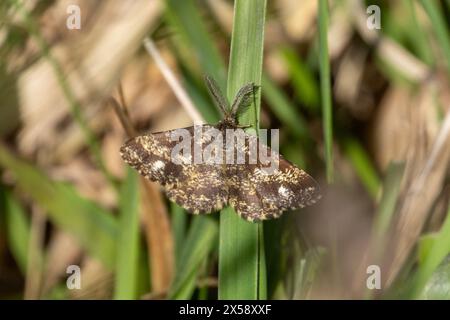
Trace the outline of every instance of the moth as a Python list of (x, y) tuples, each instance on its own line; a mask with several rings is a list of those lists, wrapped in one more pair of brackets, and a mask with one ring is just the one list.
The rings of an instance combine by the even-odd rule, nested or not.
[[(228, 204), (235, 209), (238, 215), (248, 221), (254, 222), (279, 217), (285, 210), (293, 210), (314, 204), (320, 197), (319, 187), (313, 178), (266, 145), (255, 135), (243, 131), (247, 126), (243, 126), (238, 123), (238, 116), (247, 110), (251, 104), (259, 88), (251, 82), (239, 89), (231, 106), (221, 92), (216, 82), (206, 75), (205, 80), (209, 92), (215, 104), (222, 111), (223, 119), (215, 125), (203, 125), (141, 135), (126, 141), (119, 151), (123, 160), (145, 177), (161, 184), (168, 198), (190, 212), (196, 214), (218, 211)], [(232, 148), (226, 134), (241, 130), (241, 144), (233, 144)], [(197, 161), (198, 150), (208, 151), (214, 159), (222, 159), (222, 161)], [(256, 152), (277, 160), (275, 170), (268, 170), (268, 162), (254, 156)], [(184, 142), (185, 152), (174, 153), (180, 146), (180, 131), (195, 138)], [(239, 150), (242, 156), (240, 161), (235, 161)], [(214, 147), (212, 135), (207, 132), (215, 132)], [(196, 139), (197, 134), (204, 134)]]

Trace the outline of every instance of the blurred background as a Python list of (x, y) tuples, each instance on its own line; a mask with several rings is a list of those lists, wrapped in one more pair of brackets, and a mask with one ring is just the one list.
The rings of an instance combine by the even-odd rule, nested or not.
[[(194, 218), (166, 199), (157, 184), (143, 181), (120, 160), (119, 147), (131, 135), (193, 125), (193, 114), (180, 103), (161, 71), (174, 75), (204, 121), (215, 124), (221, 115), (211, 102), (202, 79), (205, 73), (213, 77), (225, 88), (233, 18), (233, 0), (126, 0), (102, 1), (80, 0), (29, 1), (9, 0), (0, 3), (0, 299), (153, 299), (158, 298), (217, 299), (219, 213)], [(450, 71), (450, 1), (382, 1), (330, 0), (328, 40), (333, 112), (334, 180), (326, 181), (318, 45), (318, 2), (314, 0), (272, 0), (267, 3), (261, 110), (261, 128), (280, 128), (280, 153), (312, 175), (322, 187), (323, 198), (316, 206), (285, 214), (279, 220), (264, 222), (268, 298), (281, 299), (419, 298), (450, 299), (450, 195), (449, 172), (450, 142)], [(376, 17), (366, 11), (371, 4), (380, 7), (380, 29), (370, 29), (367, 21)], [(141, 43), (147, 36), (154, 50), (149, 53)], [(76, 28), (76, 8), (80, 9), (80, 29)], [(160, 56), (166, 65), (155, 64), (155, 58)], [(380, 284), (373, 280), (379, 270)], [(78, 269), (82, 280), (77, 282)]]

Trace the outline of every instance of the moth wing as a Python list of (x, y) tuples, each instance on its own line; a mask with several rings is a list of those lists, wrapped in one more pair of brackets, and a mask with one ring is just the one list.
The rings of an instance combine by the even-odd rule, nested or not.
[(251, 222), (263, 220), (279, 216), (280, 212), (277, 210), (268, 210), (264, 204), (255, 184), (254, 185), (248, 175), (248, 170), (250, 166), (240, 164), (242, 165), (230, 165), (226, 167), (230, 175), (229, 182), (229, 195), (228, 202), (231, 207), (233, 207), (237, 214), (244, 219)]
[[(197, 126), (141, 135), (127, 141), (121, 148), (121, 155), (125, 162), (135, 169), (142, 175), (150, 180), (159, 182), (170, 200), (176, 203), (188, 211), (194, 213), (206, 213), (221, 209), (227, 200), (227, 190), (224, 177), (223, 167), (219, 165), (200, 163), (202, 164), (194, 164), (194, 134)], [(173, 151), (181, 142), (186, 142), (187, 153)], [(208, 125), (202, 125), (196, 129), (206, 131), (215, 127)], [(211, 141), (201, 140), (201, 151)], [(189, 137), (191, 141), (183, 140)]]
[[(251, 164), (247, 160), (245, 164), (237, 165), (237, 168), (230, 167), (230, 175), (235, 174), (237, 178), (233, 178), (230, 184), (229, 201), (240, 216), (249, 221), (255, 221), (269, 219), (279, 217), (283, 211), (301, 208), (315, 203), (320, 197), (320, 188), (316, 181), (303, 170), (299, 168), (265, 145), (257, 138), (257, 137), (248, 135), (246, 138), (247, 142), (253, 139), (261, 150), (270, 160), (266, 163), (262, 162), (258, 154), (256, 164)], [(246, 151), (249, 152), (247, 147)]]

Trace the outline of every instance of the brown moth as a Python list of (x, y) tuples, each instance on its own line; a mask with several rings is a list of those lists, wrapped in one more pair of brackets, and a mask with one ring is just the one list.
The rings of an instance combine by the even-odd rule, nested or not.
[[(150, 180), (159, 182), (170, 200), (192, 213), (208, 213), (222, 209), (226, 205), (231, 205), (241, 217), (249, 221), (257, 221), (279, 217), (283, 211), (301, 208), (315, 203), (320, 197), (318, 184), (310, 176), (261, 142), (255, 135), (244, 133), (239, 143), (235, 144), (233, 140), (227, 140), (227, 133), (242, 130), (245, 126), (240, 126), (237, 121), (237, 115), (242, 113), (250, 106), (257, 88), (252, 82), (244, 86), (238, 92), (230, 107), (213, 79), (206, 76), (206, 84), (215, 104), (223, 113), (223, 120), (215, 125), (203, 125), (141, 135), (127, 141), (119, 150), (124, 161)], [(268, 171), (268, 162), (263, 159), (252, 157), (256, 151), (276, 160), (276, 170)], [(180, 147), (180, 132), (191, 137), (201, 137), (184, 141), (184, 153), (173, 152)], [(207, 154), (212, 155), (205, 162), (201, 157)], [(237, 160), (239, 150), (243, 156), (241, 161)], [(221, 159), (221, 161), (211, 161), (211, 159)], [(198, 149), (203, 152), (198, 156)]]

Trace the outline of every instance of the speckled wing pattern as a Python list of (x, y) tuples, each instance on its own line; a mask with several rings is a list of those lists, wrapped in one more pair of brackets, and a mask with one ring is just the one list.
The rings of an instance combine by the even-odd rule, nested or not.
[[(222, 209), (227, 204), (231, 205), (240, 216), (249, 221), (256, 221), (280, 217), (283, 211), (297, 209), (315, 203), (320, 197), (318, 184), (306, 173), (279, 155), (279, 164), (277, 169), (269, 174), (264, 170), (265, 166), (259, 161), (255, 164), (249, 164), (247, 160), (245, 164), (175, 164), (171, 159), (171, 150), (179, 142), (170, 140), (172, 130), (150, 134), (146, 134), (129, 140), (121, 147), (121, 154), (124, 161), (134, 168), (142, 175), (161, 184), (170, 200), (175, 202), (191, 213), (208, 213)], [(245, 150), (248, 154), (248, 140), (257, 138), (251, 135), (246, 135), (246, 146)], [(257, 140), (258, 148), (267, 148), (270, 155), (271, 150)], [(184, 128), (193, 136), (195, 127)], [(203, 125), (203, 132), (215, 126)], [(202, 140), (202, 148), (210, 142)]]
[[(188, 164), (181, 163), (179, 164), (174, 163), (171, 158), (171, 154), (174, 147), (179, 141), (171, 141), (171, 135), (174, 130), (167, 131), (142, 135), (129, 140), (121, 147), (121, 155), (125, 162), (134, 168), (142, 175), (150, 180), (159, 182), (163, 187), (165, 192), (170, 200), (178, 204), (188, 211), (195, 214), (202, 213), (208, 213), (222, 209), (227, 202), (227, 189), (224, 183), (225, 179), (223, 167), (221, 166), (206, 164), (193, 164), (193, 159), (188, 159), (192, 163)], [(194, 126), (185, 128), (193, 138), (194, 135)], [(203, 125), (201, 129), (205, 131), (213, 127), (208, 125)], [(191, 155), (193, 155), (194, 142), (192, 140), (191, 147)], [(202, 144), (202, 148), (206, 145), (208, 141), (206, 141)]]
[[(277, 153), (278, 161), (278, 167), (272, 172), (267, 170), (267, 166), (262, 164), (258, 158), (257, 164), (245, 164), (228, 166), (229, 188), (228, 202), (241, 217), (249, 221), (257, 221), (275, 218), (279, 217), (283, 211), (298, 209), (315, 203), (321, 197), (320, 192), (320, 188), (316, 181), (305, 172), (294, 165)], [(270, 156), (274, 151), (260, 142), (255, 136), (247, 135), (246, 140), (252, 139), (256, 139), (258, 143), (258, 149), (264, 148), (266, 154)]]

